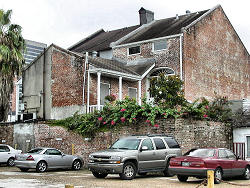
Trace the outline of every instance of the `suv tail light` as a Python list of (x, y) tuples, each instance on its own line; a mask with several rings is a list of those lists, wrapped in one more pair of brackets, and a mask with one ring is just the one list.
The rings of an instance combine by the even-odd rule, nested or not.
[(198, 161), (196, 162), (191, 162), (190, 165), (192, 167), (205, 167), (205, 165), (204, 161)]
[(26, 160), (33, 161), (34, 161), (34, 159), (30, 154), (26, 159)]

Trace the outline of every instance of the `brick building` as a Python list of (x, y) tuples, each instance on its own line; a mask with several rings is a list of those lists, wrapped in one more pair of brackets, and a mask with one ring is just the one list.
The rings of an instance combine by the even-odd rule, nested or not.
[(42, 55), (25, 70), (23, 75), (24, 85), (24, 102), (26, 106), (25, 113), (36, 113), (38, 118), (57, 119), (72, 115), (75, 111), (88, 112), (102, 107), (106, 95), (112, 94), (116, 95), (118, 99), (122, 99), (126, 96), (135, 97), (140, 105), (142, 97), (146, 96), (150, 100), (148, 90), (150, 83), (150, 77), (155, 76), (162, 72), (168, 75), (179, 75), (184, 82), (184, 90), (186, 99), (193, 101), (198, 98), (203, 97), (210, 99), (214, 97), (214, 92), (236, 100), (250, 97), (250, 56), (220, 5), (211, 9), (193, 13), (188, 12), (184, 15), (158, 20), (154, 20), (154, 13), (143, 8), (139, 10), (140, 25), (133, 26), (106, 32), (102, 29), (75, 44), (66, 50), (52, 44)]

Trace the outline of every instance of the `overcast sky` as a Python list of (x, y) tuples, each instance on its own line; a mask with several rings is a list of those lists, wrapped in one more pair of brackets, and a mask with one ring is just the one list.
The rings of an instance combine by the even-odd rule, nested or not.
[(5, 10), (9, 9), (13, 9), (12, 22), (21, 25), (23, 29), (23, 36), (27, 39), (45, 43), (49, 45), (53, 43), (62, 47), (67, 48), (82, 39), (94, 32), (102, 28), (107, 31), (139, 24), (139, 15), (138, 10), (143, 7), (154, 12), (155, 14), (155, 19), (161, 19), (175, 16), (176, 14), (180, 15), (185, 14), (186, 9), (194, 12), (209, 9), (219, 4), (220, 4), (249, 52), (250, 52), (250, 10), (250, 0), (174, 0), (90, 0), (0, 0), (0, 8)]

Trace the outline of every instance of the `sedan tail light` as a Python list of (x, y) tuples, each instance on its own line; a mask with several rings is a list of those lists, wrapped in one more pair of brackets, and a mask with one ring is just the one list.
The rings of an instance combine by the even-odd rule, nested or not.
[(205, 167), (205, 165), (204, 161), (197, 161), (195, 162), (191, 162), (190, 165), (192, 167)]
[(34, 161), (34, 159), (30, 154), (26, 159), (26, 160), (33, 161)]
[(170, 162), (170, 166), (181, 166), (181, 161), (179, 161), (171, 160)]

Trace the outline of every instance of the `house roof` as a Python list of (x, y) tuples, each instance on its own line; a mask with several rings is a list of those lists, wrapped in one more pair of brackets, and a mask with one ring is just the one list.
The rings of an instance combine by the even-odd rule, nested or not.
[(111, 49), (110, 44), (110, 43), (114, 42), (118, 40), (129, 33), (140, 27), (140, 25), (136, 25), (136, 26), (127, 27), (115, 30), (110, 31), (106, 31), (106, 32), (102, 29), (98, 31), (86, 38), (80, 41), (68, 49), (69, 50), (76, 52), (84, 52), (89, 51), (87, 52), (95, 51), (99, 51)]
[(187, 26), (207, 12), (208, 10), (198, 12), (185, 14), (185, 15), (178, 16), (178, 20), (174, 17), (158, 20), (152, 21), (154, 22), (149, 23), (147, 27), (138, 25), (123, 28), (115, 30), (109, 31), (104, 31), (103, 29), (99, 30), (86, 38), (78, 42), (72, 46), (67, 49), (69, 50), (80, 53), (85, 52), (100, 51), (107, 50), (111, 49), (110, 44), (119, 40), (132, 32), (136, 30), (133, 35), (124, 40), (119, 44), (124, 44), (146, 40), (156, 38), (172, 35), (178, 34), (182, 32), (181, 29)]
[(88, 61), (89, 61), (90, 64), (97, 68), (105, 69), (108, 70), (115, 71), (119, 72), (133, 75), (138, 76), (142, 76), (155, 62), (155, 60), (150, 59), (146, 59), (145, 58), (144, 63), (135, 63), (131, 65), (129, 65), (125, 63), (115, 59), (111, 60), (98, 57), (89, 57)]
[(157, 38), (173, 35), (174, 35), (182, 33), (182, 28), (186, 27), (187, 26), (196, 20), (204, 14), (210, 10), (206, 10), (202, 11), (193, 13), (189, 13), (184, 15), (158, 20), (156, 20), (151, 24), (147, 27), (145, 27), (137, 33), (133, 35), (121, 42), (121, 44), (125, 44), (129, 43), (142, 41)]

